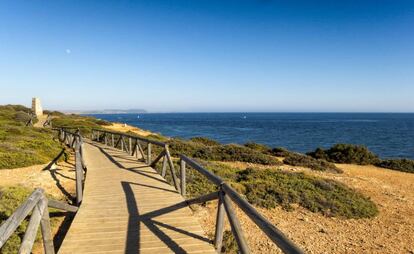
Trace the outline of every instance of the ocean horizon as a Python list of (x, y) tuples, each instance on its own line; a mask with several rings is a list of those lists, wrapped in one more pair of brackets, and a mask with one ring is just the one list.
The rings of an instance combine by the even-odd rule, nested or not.
[(414, 159), (414, 113), (334, 113), (326, 112), (322, 113), (316, 112), (281, 112), (275, 113), (271, 112), (207, 113), (150, 113), (128, 114), (88, 114), (104, 120), (124, 123), (167, 136), (187, 139), (198, 136), (208, 137), (223, 143), (232, 143), (243, 144), (249, 142), (261, 143), (273, 147), (284, 147), (290, 150), (303, 153), (311, 151), (318, 147), (327, 148), (338, 143), (344, 143), (364, 145), (382, 158), (407, 158)]

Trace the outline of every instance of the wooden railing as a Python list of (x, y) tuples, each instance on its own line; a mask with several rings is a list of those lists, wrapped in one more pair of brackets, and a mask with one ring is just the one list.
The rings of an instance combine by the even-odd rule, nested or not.
[[(162, 167), (161, 174), (164, 178), (166, 174), (167, 166), (168, 166), (170, 171), (175, 188), (181, 193), (183, 194), (179, 184), (177, 176), (175, 172), (174, 166), (169, 150), (168, 144), (162, 142), (141, 137), (139, 137), (123, 133), (114, 132), (110, 131), (93, 129), (92, 132), (92, 140), (103, 143), (112, 147), (119, 148), (124, 151), (133, 156), (144, 159), (147, 164), (152, 167), (155, 167), (158, 162), (162, 159)], [(152, 145), (160, 147), (161, 151), (157, 157), (152, 161)], [(143, 151), (146, 150), (146, 153)]]
[(180, 155), (181, 186), (184, 190), (185, 188), (186, 165), (190, 166), (201, 174), (218, 187), (218, 207), (216, 221), (214, 244), (217, 251), (220, 251), (222, 247), (224, 224), (224, 216), (226, 212), (231, 228), (232, 232), (236, 240), (240, 253), (250, 253), (249, 248), (238, 219), (234, 209), (232, 203), (236, 204), (269, 238), (285, 253), (303, 253), (303, 251), (298, 247), (279, 230), (264, 217), (249, 203), (238, 194), (232, 187), (210, 171), (207, 170), (192, 159), (184, 155)]
[(83, 197), (83, 185), (85, 177), (86, 170), (87, 168), (84, 160), (83, 140), (79, 130), (71, 131), (69, 129), (62, 128), (58, 129), (54, 129), (59, 131), (58, 136), (59, 140), (74, 151), (75, 157), (75, 166), (76, 188), (76, 204), (79, 206), (82, 201)]
[(0, 226), (0, 250), (7, 241), (27, 216), (31, 213), (29, 222), (18, 252), (24, 254), (30, 254), (36, 237), (39, 226), (40, 226), (44, 250), (45, 254), (53, 254), (55, 253), (51, 231), (48, 207), (52, 207), (58, 209), (73, 212), (77, 212), (77, 207), (72, 206), (62, 202), (48, 199), (45, 195), (43, 189), (36, 189), (27, 199), (23, 204), (18, 207), (14, 213)]
[[(161, 174), (164, 178), (166, 173), (166, 166), (167, 162), (170, 167), (172, 179), (176, 189), (184, 198), (186, 195), (186, 164), (204, 176), (211, 182), (217, 186), (218, 192), (210, 193), (187, 201), (192, 204), (205, 202), (216, 199), (218, 199), (218, 208), (216, 220), (214, 244), (217, 251), (221, 251), (223, 240), (225, 213), (228, 219), (240, 253), (250, 253), (249, 248), (239, 221), (234, 210), (232, 203), (236, 204), (268, 237), (272, 241), (285, 253), (303, 253), (303, 251), (264, 217), (249, 203), (238, 194), (232, 187), (210, 171), (206, 169), (190, 158), (184, 155), (180, 155), (180, 178), (178, 181), (170, 154), (168, 144), (161, 142), (126, 134), (102, 130), (93, 130), (92, 135), (93, 140), (97, 141), (116, 148), (119, 148), (133, 156), (138, 156), (138, 151), (150, 167), (155, 167), (156, 163), (162, 158), (164, 158)], [(159, 146), (163, 148), (162, 152), (159, 154), (155, 160), (151, 161), (151, 144)], [(144, 154), (144, 150), (141, 143), (146, 144), (147, 155)]]

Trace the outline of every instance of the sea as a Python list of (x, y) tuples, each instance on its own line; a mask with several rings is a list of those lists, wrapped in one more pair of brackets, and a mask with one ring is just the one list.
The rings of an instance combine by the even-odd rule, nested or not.
[(147, 113), (143, 114), (95, 114), (91, 116), (106, 120), (124, 123), (167, 136), (187, 139), (200, 136), (214, 139), (222, 143), (232, 143), (243, 144), (249, 142), (265, 144), (271, 147), (283, 147), (293, 151), (305, 153), (313, 150), (318, 147), (327, 148), (338, 143), (344, 143), (364, 145), (382, 158), (407, 158), (414, 159), (414, 113)]

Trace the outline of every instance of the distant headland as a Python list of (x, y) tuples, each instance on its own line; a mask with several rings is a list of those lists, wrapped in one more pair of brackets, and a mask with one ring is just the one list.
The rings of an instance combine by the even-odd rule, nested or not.
[(127, 114), (144, 113), (148, 113), (148, 111), (144, 109), (105, 109), (103, 110), (66, 110), (62, 111), (65, 113), (82, 114)]

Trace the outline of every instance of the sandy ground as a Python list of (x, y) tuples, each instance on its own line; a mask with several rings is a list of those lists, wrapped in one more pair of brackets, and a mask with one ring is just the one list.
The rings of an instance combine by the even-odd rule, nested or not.
[(143, 130), (139, 128), (130, 125), (119, 123), (113, 123), (113, 124), (108, 126), (104, 126), (105, 128), (113, 131), (122, 132), (132, 132), (141, 136), (147, 137), (145, 136), (147, 136), (155, 134), (149, 131)]
[[(269, 210), (258, 208), (259, 211), (308, 253), (414, 253), (414, 195), (413, 191), (414, 185), (414, 174), (400, 172), (369, 166), (345, 165), (338, 164), (338, 167), (344, 170), (344, 174), (337, 174), (316, 172), (301, 168), (297, 168), (290, 166), (283, 166), (287, 170), (300, 171), (305, 170), (309, 173), (343, 182), (370, 197), (377, 205), (380, 211), (379, 215), (373, 219), (349, 219), (329, 218), (309, 211), (297, 206), (292, 212), (285, 211), (280, 208)], [(247, 217), (238, 211), (240, 221), (253, 253), (281, 253), (273, 245)], [(205, 208), (199, 208), (196, 213), (208, 234), (213, 237), (217, 202), (212, 202)], [(235, 163), (241, 167), (244, 163)]]
[[(47, 194), (51, 196), (53, 199), (66, 201), (75, 196), (75, 174), (73, 161), (70, 160), (68, 163), (62, 161), (56, 164), (49, 170), (43, 170), (48, 164), (12, 169), (4, 169), (0, 170), (0, 186), (3, 187), (20, 185), (31, 188), (43, 188)], [(55, 236), (59, 231), (61, 232), (65, 231), (72, 218), (70, 214), (63, 213), (51, 214), (54, 218), (54, 222), (52, 225), (52, 234)], [(41, 242), (36, 242), (32, 251), (34, 254), (43, 253), (43, 248)], [(61, 239), (56, 238), (55, 245), (60, 244)]]

